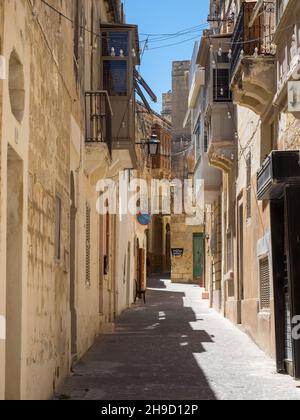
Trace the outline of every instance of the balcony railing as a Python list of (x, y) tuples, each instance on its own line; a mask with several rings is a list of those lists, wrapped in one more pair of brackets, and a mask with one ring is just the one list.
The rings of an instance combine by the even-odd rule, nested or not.
[(299, 163), (300, 151), (296, 150), (294, 151), (273, 151), (265, 161), (257, 175), (257, 195), (259, 200), (269, 200), (281, 198), (283, 194), (285, 184), (298, 184), (300, 181), (300, 168)]
[(231, 79), (232, 79), (242, 56), (267, 55), (273, 55), (272, 46), (272, 37), (274, 30), (274, 25), (275, 7), (274, 3), (265, 1), (261, 6), (263, 13), (259, 13), (252, 23), (252, 18), (257, 2), (248, 2), (242, 4), (240, 13), (237, 19), (232, 39)]
[(276, 24), (278, 25), (280, 21), (281, 17), (282, 17), (286, 7), (289, 0), (276, 0)]
[(110, 102), (108, 95), (106, 91), (89, 91), (85, 93), (85, 104), (86, 126), (86, 143), (106, 143), (108, 147), (110, 154), (112, 150), (112, 110)]

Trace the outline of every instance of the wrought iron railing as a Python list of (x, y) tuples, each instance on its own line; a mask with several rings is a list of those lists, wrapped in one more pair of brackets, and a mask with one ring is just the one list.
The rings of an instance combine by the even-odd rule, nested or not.
[(263, 196), (265, 192), (269, 187), (273, 180), (273, 176), (272, 159), (270, 155), (265, 161), (262, 166), (257, 175), (257, 193), (259, 198)]
[(85, 109), (86, 131), (86, 135), (85, 137), (86, 143), (106, 143), (111, 154), (112, 148), (112, 110), (110, 102), (108, 95), (106, 91), (87, 91), (85, 94)]
[(256, 18), (252, 22), (254, 10), (257, 5), (257, 2), (247, 2), (242, 4), (239, 16), (238, 16), (232, 39), (231, 66), (231, 80), (232, 80), (242, 56), (249, 56), (272, 55), (274, 54), (272, 42), (272, 38), (275, 27), (275, 3), (266, 1), (262, 3), (261, 12), (258, 13)]

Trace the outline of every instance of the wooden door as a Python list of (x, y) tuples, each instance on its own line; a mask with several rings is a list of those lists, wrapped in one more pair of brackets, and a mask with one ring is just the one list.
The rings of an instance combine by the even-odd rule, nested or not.
[(204, 247), (203, 234), (194, 234), (193, 239), (193, 272), (194, 278), (195, 280), (199, 280), (200, 285), (203, 286), (203, 267)]

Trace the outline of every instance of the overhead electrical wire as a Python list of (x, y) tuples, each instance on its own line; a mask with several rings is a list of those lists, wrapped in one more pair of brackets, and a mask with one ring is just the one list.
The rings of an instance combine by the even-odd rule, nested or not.
[(160, 46), (147, 48), (148, 51), (155, 50), (163, 49), (166, 48), (178, 45), (181, 45), (185, 43), (190, 42), (190, 41), (199, 39), (199, 35), (193, 37), (182, 41), (170, 44), (162, 45)]
[(160, 37), (152, 39), (149, 39), (149, 43), (151, 44), (159, 42), (161, 42), (173, 39), (174, 38), (178, 38), (182, 37), (186, 35), (189, 35), (193, 33), (198, 33), (198, 32), (202, 33), (203, 30), (207, 28), (207, 24), (203, 25), (202, 25), (192, 30), (187, 30), (183, 32), (179, 33), (176, 33)]
[(172, 33), (153, 34), (146, 34), (142, 33), (140, 34), (148, 37), (150, 38), (153, 37), (159, 37), (172, 36), (178, 34), (180, 34), (184, 32), (196, 29), (201, 27), (202, 26), (207, 26), (207, 22), (205, 22), (205, 23), (191, 27), (183, 29), (180, 31)]
[[(188, 28), (182, 30), (177, 32), (172, 33), (160, 34), (140, 34), (148, 37), (148, 46), (155, 41), (155, 37), (167, 37), (164, 40), (172, 39), (173, 38), (182, 36), (185, 31), (185, 34), (193, 33), (192, 31), (197, 29), (198, 27), (200, 32), (200, 27), (204, 29), (208, 25), (203, 23), (203, 24)], [(233, 42), (228, 41), (228, 45), (246, 45), (250, 43), (262, 41), (273, 36), (276, 33), (274, 32), (263, 37), (255, 38), (250, 40)], [(40, 0), (40, 2), (50, 8), (53, 12), (57, 13), (60, 17), (65, 19), (74, 25), (75, 23), (73, 19), (66, 15), (48, 2), (47, 0)], [(159, 47), (146, 48), (148, 51), (158, 49), (176, 46), (199, 38), (197, 37), (199, 36), (187, 39), (178, 43), (175, 43), (158, 46)], [(92, 30), (86, 27), (87, 26), (77, 25), (80, 29), (98, 38), (103, 37), (99, 33)], [(292, 27), (294, 27), (295, 23), (293, 23), (281, 29), (280, 32), (283, 32)], [(34, 7), (36, 7), (36, 0), (34, 2)], [(140, 42), (143, 44), (146, 41), (144, 40)], [(154, 40), (149, 39), (153, 36)], [(37, 13), (36, 9), (34, 13)]]

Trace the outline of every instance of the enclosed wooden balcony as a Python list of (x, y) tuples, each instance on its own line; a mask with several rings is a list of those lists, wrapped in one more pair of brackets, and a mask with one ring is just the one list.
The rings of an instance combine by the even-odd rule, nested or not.
[(101, 56), (101, 65), (102, 89), (108, 92), (109, 97), (113, 113), (112, 122), (112, 142), (113, 156), (114, 160), (122, 161), (123, 168), (136, 168), (137, 162), (137, 158), (135, 148), (135, 79), (134, 74), (135, 66), (140, 63), (140, 53), (138, 33), (138, 29), (137, 25), (119, 24), (101, 24), (101, 37), (102, 41)]
[(243, 2), (236, 24), (232, 40), (231, 59), (231, 86), (234, 102), (250, 109), (259, 115), (263, 114), (274, 95), (275, 79), (275, 48), (272, 42), (272, 37), (275, 27), (275, 1)]

